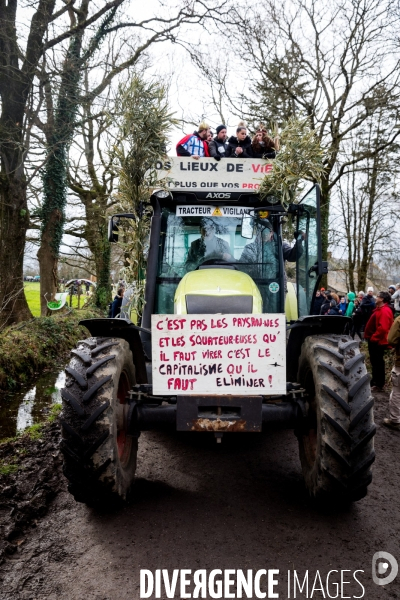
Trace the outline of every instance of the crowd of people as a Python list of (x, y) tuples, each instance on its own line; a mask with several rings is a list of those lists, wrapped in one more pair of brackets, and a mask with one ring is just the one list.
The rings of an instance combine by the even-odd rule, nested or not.
[(206, 122), (202, 122), (194, 133), (186, 136), (178, 142), (176, 148), (177, 156), (190, 156), (196, 159), (203, 157), (212, 157), (218, 161), (222, 158), (247, 158), (274, 159), (279, 148), (279, 143), (277, 138), (272, 138), (265, 127), (261, 123), (252, 138), (248, 135), (248, 131), (244, 122), (240, 122), (236, 130), (236, 135), (232, 135), (228, 139), (227, 128), (224, 124), (217, 126), (215, 136)]
[[(352, 336), (356, 334), (361, 338), (366, 325), (372, 313), (376, 306), (376, 300), (373, 287), (368, 287), (366, 294), (362, 290), (356, 294), (353, 292), (349, 292), (345, 295), (339, 295), (332, 291), (322, 288), (316, 292), (316, 296), (313, 307), (312, 315), (340, 315), (352, 318)], [(394, 317), (400, 316), (400, 282), (395, 285), (389, 285), (387, 292), (388, 304)]]
[(375, 297), (373, 288), (369, 287), (366, 294), (362, 291), (357, 294), (350, 292), (345, 296), (340, 297), (334, 292), (322, 288), (316, 292), (313, 315), (340, 315), (352, 318), (351, 334), (367, 341), (372, 371), (371, 388), (374, 392), (385, 391), (385, 351), (391, 348), (395, 349), (395, 359), (391, 374), (392, 389), (389, 401), (389, 417), (383, 420), (384, 426), (400, 431), (400, 283), (388, 287), (387, 291), (380, 291)]

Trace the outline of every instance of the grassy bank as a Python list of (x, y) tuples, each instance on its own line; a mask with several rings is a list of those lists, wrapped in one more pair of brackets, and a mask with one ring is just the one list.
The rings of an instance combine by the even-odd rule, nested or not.
[(0, 333), (0, 390), (12, 389), (26, 382), (33, 376), (43, 369), (51, 367), (55, 361), (63, 357), (67, 358), (69, 352), (74, 346), (78, 340), (89, 336), (88, 330), (78, 325), (79, 321), (86, 318), (102, 316), (92, 310), (73, 311), (66, 315), (54, 314), (50, 317), (40, 317), (19, 325), (7, 328)]

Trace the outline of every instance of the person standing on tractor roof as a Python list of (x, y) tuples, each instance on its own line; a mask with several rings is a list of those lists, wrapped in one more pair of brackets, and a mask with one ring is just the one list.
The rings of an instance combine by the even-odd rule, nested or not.
[(388, 347), (388, 334), (393, 322), (393, 313), (390, 307), (391, 296), (388, 292), (380, 291), (376, 299), (376, 307), (373, 311), (370, 318), (367, 323), (364, 332), (364, 339), (368, 341), (368, 346), (372, 370), (372, 378), (371, 383), (372, 387), (372, 391), (383, 391), (385, 383), (385, 373), (384, 352)]
[(191, 156), (196, 159), (203, 157), (210, 157), (207, 140), (209, 134), (210, 128), (208, 124), (204, 122), (199, 124), (198, 131), (188, 135), (181, 139), (176, 146), (177, 156)]
[(389, 400), (389, 418), (383, 419), (383, 425), (391, 429), (400, 430), (400, 315), (394, 321), (390, 329), (388, 336), (388, 344), (395, 348), (395, 361), (391, 371), (392, 391)]
[(251, 140), (247, 133), (247, 129), (245, 124), (242, 120), (238, 126), (236, 132), (236, 136), (231, 136), (228, 141), (229, 146), (230, 150), (230, 158), (236, 157), (237, 158), (253, 158), (253, 153), (252, 149)]
[(278, 149), (278, 145), (277, 140), (273, 140), (268, 134), (266, 128), (261, 124), (253, 138), (252, 143), (252, 149), (253, 157), (261, 159), (274, 159), (276, 156), (276, 150)]
[(219, 125), (216, 129), (216, 135), (213, 140), (208, 143), (210, 156), (214, 158), (218, 161), (222, 158), (230, 156), (230, 150), (229, 145), (227, 141), (227, 129), (225, 125)]

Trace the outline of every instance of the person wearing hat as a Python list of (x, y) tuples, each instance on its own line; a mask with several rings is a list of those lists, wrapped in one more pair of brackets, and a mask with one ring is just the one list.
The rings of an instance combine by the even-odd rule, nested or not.
[(353, 315), (354, 307), (355, 306), (354, 303), (356, 297), (354, 292), (348, 292), (347, 295), (347, 301), (348, 299), (347, 307), (345, 315), (346, 317), (350, 317)]
[(396, 291), (396, 289), (394, 285), (390, 285), (389, 287), (388, 285), (388, 291), (391, 296), (390, 306), (393, 312), (393, 315), (395, 315), (394, 297), (393, 299), (393, 297)]
[(392, 296), (392, 300), (394, 303), (395, 318), (397, 318), (400, 314), (400, 283), (396, 283), (396, 290)]
[(216, 135), (213, 140), (208, 143), (210, 156), (214, 158), (218, 161), (222, 158), (230, 156), (229, 145), (227, 142), (227, 129), (225, 125), (219, 125), (216, 129)]
[(198, 159), (201, 157), (210, 157), (207, 141), (210, 128), (208, 124), (202, 121), (199, 125), (198, 130), (193, 133), (186, 136), (179, 141), (176, 147), (177, 156), (186, 156)]

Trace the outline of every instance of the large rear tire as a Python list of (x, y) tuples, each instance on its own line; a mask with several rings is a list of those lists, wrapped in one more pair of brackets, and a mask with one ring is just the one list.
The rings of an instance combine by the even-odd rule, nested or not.
[(129, 344), (124, 340), (113, 338), (90, 338), (77, 343), (77, 349), (72, 351), (70, 363), (66, 369), (66, 387), (62, 390), (63, 408), (61, 417), (62, 431), (62, 450), (64, 457), (64, 473), (69, 482), (68, 488), (76, 500), (91, 505), (95, 505), (113, 502), (118, 499), (125, 500), (135, 475), (137, 455), (137, 438), (128, 434), (128, 394), (135, 382), (135, 370)]
[(373, 438), (376, 430), (373, 417), (373, 401), (370, 390), (370, 379), (364, 363), (364, 355), (360, 353), (359, 343), (344, 335), (317, 335), (306, 338), (303, 345), (299, 363), (298, 380), (306, 390), (308, 397), (308, 414), (303, 425), (297, 433), (299, 442), (300, 456), (305, 483), (310, 495), (318, 501), (327, 502), (346, 502), (359, 500), (367, 494), (367, 488), (372, 479), (371, 466), (375, 458)]

